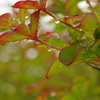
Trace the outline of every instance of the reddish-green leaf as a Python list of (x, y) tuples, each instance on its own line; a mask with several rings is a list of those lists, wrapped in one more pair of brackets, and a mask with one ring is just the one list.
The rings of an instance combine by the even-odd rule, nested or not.
[(16, 8), (25, 9), (40, 9), (41, 6), (39, 2), (37, 1), (19, 1), (12, 6), (12, 7)]
[(11, 16), (11, 14), (10, 13), (6, 13), (0, 16), (0, 21), (2, 21), (8, 23), (9, 23)]
[(92, 51), (82, 46), (81, 46), (77, 49), (78, 48), (74, 48), (70, 46), (66, 46), (68, 47), (63, 48), (60, 53), (59, 56), (60, 61), (65, 65), (67, 66), (72, 64), (73, 66), (81, 62), (84, 62), (84, 60), (89, 60), (89, 59), (97, 57)]
[(6, 32), (1, 35), (0, 36), (0, 44), (3, 45), (9, 42), (14, 42), (24, 39), (28, 39), (30, 38), (24, 35), (19, 34), (13, 31), (8, 31)]
[(20, 24), (15, 30), (11, 31), (4, 32), (1, 36), (0, 34), (0, 43), (1, 45), (5, 44), (9, 42), (13, 42), (18, 41), (24, 39), (31, 39), (32, 34), (31, 33), (29, 29), (27, 28), (25, 24)]
[(58, 73), (66, 69), (68, 67), (63, 64), (57, 59), (53, 64), (54, 65), (51, 65), (47, 72), (46, 77), (48, 79)]
[(8, 29), (10, 29), (10, 25), (9, 24), (2, 21), (0, 21), (0, 31), (4, 31)]
[(37, 11), (33, 13), (32, 15), (31, 13), (30, 24), (30, 29), (33, 35), (36, 35), (38, 31), (38, 27), (39, 21), (40, 10)]
[(11, 15), (12, 14), (6, 13), (0, 16), (0, 31), (4, 31), (5, 30), (10, 29), (10, 23)]
[(19, 34), (24, 35), (30, 37), (32, 36), (32, 34), (25, 24), (21, 24), (14, 30), (13, 31), (18, 33)]

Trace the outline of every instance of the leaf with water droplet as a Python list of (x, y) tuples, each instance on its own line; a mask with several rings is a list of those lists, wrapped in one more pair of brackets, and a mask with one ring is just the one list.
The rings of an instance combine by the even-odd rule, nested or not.
[(81, 46), (78, 47), (80, 48), (76, 48), (71, 46), (66, 46), (68, 47), (65, 47), (61, 50), (59, 55), (59, 59), (63, 64), (67, 66), (72, 65), (73, 65), (73, 66), (82, 62), (84, 62), (84, 60), (90, 60), (88, 59), (97, 57), (91, 50), (86, 48), (87, 47)]
[(55, 22), (57, 25), (60, 21), (56, 19)]
[(66, 69), (68, 67), (63, 64), (57, 59), (50, 67), (48, 70), (46, 74), (46, 78), (48, 79), (56, 74), (57, 74)]
[(0, 35), (0, 42), (1, 46), (3, 44), (5, 44), (9, 42), (14, 42), (25, 39), (31, 39), (32, 34), (31, 33), (29, 29), (27, 28), (25, 24), (20, 24), (17, 28), (12, 31), (8, 31), (3, 33), (3, 34)]
[(49, 52), (52, 51), (52, 47), (48, 45), (46, 46), (48, 47), (46, 47)]
[(76, 25), (76, 21), (78, 26), (79, 25), (82, 18), (78, 15), (73, 15), (75, 16), (69, 17), (64, 21), (67, 23), (71, 25)]

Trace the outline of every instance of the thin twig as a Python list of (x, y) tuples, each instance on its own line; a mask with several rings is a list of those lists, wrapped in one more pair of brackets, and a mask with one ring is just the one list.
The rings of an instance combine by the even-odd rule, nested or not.
[(93, 9), (93, 8), (89, 0), (86, 0), (86, 1), (90, 8), (95, 19), (97, 24), (100, 26), (100, 24), (95, 12)]
[(37, 38), (36, 40), (44, 44), (52, 47), (58, 50), (60, 50), (62, 49), (58, 47), (48, 43), (44, 41)]
[(87, 37), (87, 35), (77, 29), (71, 25), (59, 19), (53, 14), (50, 12), (49, 13), (46, 9), (42, 10), (45, 12), (56, 20), (57, 20), (62, 23), (68, 26), (81, 34), (90, 39), (94, 41), (95, 40), (89, 37)]

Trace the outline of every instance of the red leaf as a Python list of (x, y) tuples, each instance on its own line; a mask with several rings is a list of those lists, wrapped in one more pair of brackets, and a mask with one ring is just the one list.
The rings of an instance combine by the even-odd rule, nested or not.
[(34, 36), (35, 35), (36, 35), (38, 31), (39, 18), (40, 12), (41, 11), (38, 11), (34, 12), (32, 15), (31, 13), (30, 24), (30, 29)]
[(12, 6), (12, 7), (16, 8), (29, 9), (40, 9), (41, 6), (39, 2), (37, 1), (19, 1)]

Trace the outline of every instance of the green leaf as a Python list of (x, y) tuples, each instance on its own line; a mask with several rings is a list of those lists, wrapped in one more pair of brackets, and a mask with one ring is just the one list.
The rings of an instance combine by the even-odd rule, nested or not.
[(51, 65), (47, 72), (46, 77), (48, 79), (58, 73), (66, 69), (68, 67), (63, 64), (57, 59), (53, 64), (54, 65)]
[(100, 39), (98, 39), (98, 40), (94, 42), (94, 43), (90, 48), (96, 55), (100, 57)]
[(91, 13), (87, 13), (87, 15), (86, 13), (82, 20), (80, 26), (79, 24), (78, 28), (82, 28), (81, 29), (93, 32), (98, 26), (95, 21), (93, 15)]
[(65, 22), (71, 25), (72, 25), (76, 22), (82, 21), (80, 20), (82, 19), (79, 15), (75, 15), (71, 17), (67, 17), (69, 18), (65, 19)]
[(70, 46), (66, 46), (68, 47), (65, 47), (61, 50), (59, 55), (59, 59), (63, 64), (68, 66), (69, 65), (73, 62), (74, 57), (75, 57), (78, 50), (77, 48)]
[(100, 27), (98, 28), (96, 28), (94, 32), (94, 36), (95, 40), (96, 40), (100, 39)]
[(62, 96), (61, 100), (77, 100), (73, 94), (71, 93), (66, 94), (63, 98)]
[(19, 1), (12, 6), (12, 7), (16, 8), (25, 9), (40, 9), (41, 6), (39, 2), (37, 1)]
[(94, 19), (93, 15), (91, 13), (87, 13), (87, 15), (86, 13), (82, 20), (80, 24), (77, 28), (82, 29), (85, 34), (90, 38), (93, 40), (94, 40), (94, 37), (92, 33), (94, 32), (94, 31), (98, 26)]
[(26, 12), (27, 14), (27, 9), (20, 9), (20, 22), (23, 23), (25, 22)]
[(31, 14), (30, 23), (30, 29), (33, 35), (36, 35), (38, 31), (39, 18), (40, 14), (40, 10), (37, 11)]
[(49, 35), (48, 36), (45, 40), (46, 42), (55, 46), (63, 48), (61, 47), (64, 47), (68, 45), (68, 43), (67, 43), (63, 40), (62, 39), (58, 34), (53, 34), (53, 33)]
[(3, 31), (8, 30), (6, 29), (10, 29), (10, 25), (9, 24), (2, 21), (0, 21), (0, 32)]
[(79, 48), (78, 49), (71, 46), (66, 46), (68, 47), (65, 47), (61, 50), (59, 55), (59, 59), (63, 64), (67, 66), (72, 64), (73, 66), (82, 62), (84, 62), (84, 60), (90, 60), (88, 59), (97, 57), (91, 50), (83, 46), (79, 46)]

